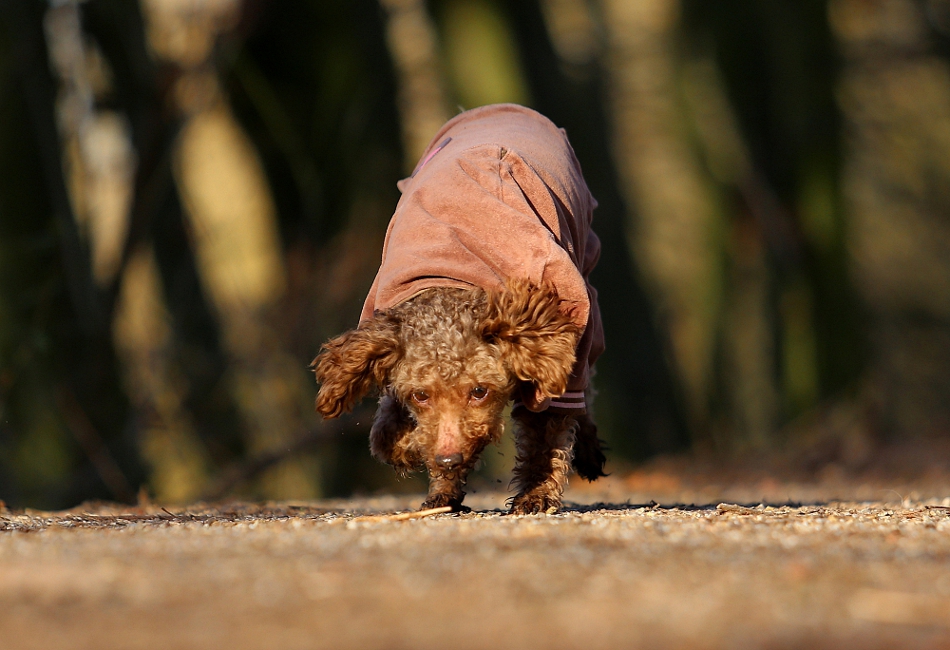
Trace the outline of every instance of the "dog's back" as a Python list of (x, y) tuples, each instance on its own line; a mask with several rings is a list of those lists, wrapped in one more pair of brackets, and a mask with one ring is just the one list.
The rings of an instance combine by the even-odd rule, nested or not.
[(600, 242), (590, 227), (595, 202), (583, 178), (580, 166), (563, 130), (535, 111), (509, 103), (478, 108), (454, 117), (436, 134), (413, 175), (399, 183), (403, 194), (389, 226), (380, 269), (364, 305), (361, 320), (368, 320), (376, 310), (390, 309), (426, 289), (438, 287), (501, 289), (508, 279), (523, 279), (556, 287), (565, 312), (570, 312), (579, 329), (584, 332), (569, 390), (580, 393), (588, 386), (589, 368), (603, 350), (603, 334), (595, 292), (587, 279), (600, 254)]

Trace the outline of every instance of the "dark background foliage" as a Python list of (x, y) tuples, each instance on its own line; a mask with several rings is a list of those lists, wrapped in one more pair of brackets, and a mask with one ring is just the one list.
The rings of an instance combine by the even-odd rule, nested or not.
[[(830, 441), (826, 461), (860, 465), (868, 448), (948, 434), (950, 234), (945, 193), (950, 174), (950, 69), (947, 64), (947, 3), (940, 0), (721, 1), (431, 0), (181, 3), (104, 0), (59, 4), (10, 0), (0, 14), (0, 498), (13, 506), (66, 507), (87, 499), (304, 498), (383, 490), (419, 490), (419, 480), (399, 481), (365, 452), (371, 401), (337, 423), (320, 423), (309, 408), (315, 388), (306, 366), (326, 338), (355, 325), (402, 178), (436, 117), (497, 100), (525, 102), (567, 130), (598, 204), (594, 225), (605, 246), (593, 280), (599, 291), (609, 349), (598, 366), (596, 411), (616, 472), (659, 454), (791, 453), (800, 446)], [(510, 464), (511, 448), (491, 452), (476, 484), (497, 484)], [(217, 208), (245, 189), (223, 231), (207, 219)], [(119, 219), (106, 228), (98, 196), (115, 197)], [(238, 278), (272, 277), (260, 291)], [(200, 168), (202, 150), (220, 156)], [(106, 145), (89, 134), (113, 133)]]

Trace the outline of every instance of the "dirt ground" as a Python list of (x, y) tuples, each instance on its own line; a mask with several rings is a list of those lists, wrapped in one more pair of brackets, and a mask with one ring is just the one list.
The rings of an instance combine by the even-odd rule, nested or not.
[(473, 513), (402, 519), (392, 515), (416, 508), (422, 497), (385, 497), (301, 503), (196, 505), (185, 507), (86, 505), (67, 512), (3, 511), (0, 518), (0, 646), (5, 649), (308, 648), (950, 648), (950, 474), (933, 472), (909, 476), (854, 476), (834, 466), (805, 482), (763, 469), (732, 474), (723, 467), (661, 462), (629, 474), (570, 490), (566, 507), (557, 515), (514, 517), (503, 515), (504, 494), (479, 492), (467, 498)]

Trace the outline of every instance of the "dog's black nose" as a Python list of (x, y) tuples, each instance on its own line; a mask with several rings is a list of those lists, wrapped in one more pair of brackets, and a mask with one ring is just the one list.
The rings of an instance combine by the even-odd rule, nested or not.
[(448, 455), (441, 455), (436, 457), (436, 464), (443, 469), (450, 470), (455, 468), (462, 463), (462, 455), (459, 453)]

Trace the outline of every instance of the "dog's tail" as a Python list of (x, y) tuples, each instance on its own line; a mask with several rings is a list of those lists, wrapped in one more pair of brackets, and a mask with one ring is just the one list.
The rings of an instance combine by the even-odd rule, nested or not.
[(606, 460), (604, 453), (605, 447), (603, 441), (598, 438), (596, 425), (586, 414), (577, 418), (578, 427), (575, 436), (574, 451), (572, 465), (577, 474), (588, 481), (593, 481), (607, 474), (603, 471)]

